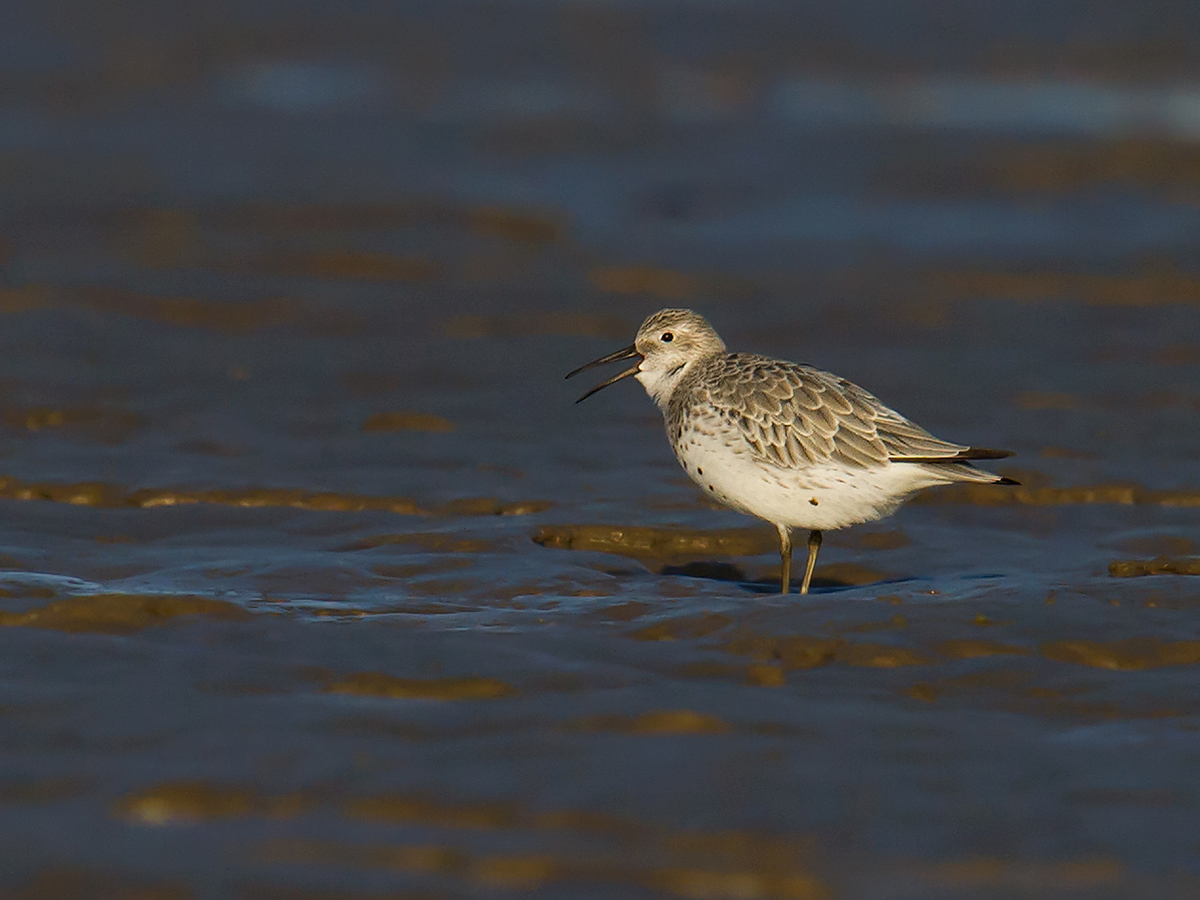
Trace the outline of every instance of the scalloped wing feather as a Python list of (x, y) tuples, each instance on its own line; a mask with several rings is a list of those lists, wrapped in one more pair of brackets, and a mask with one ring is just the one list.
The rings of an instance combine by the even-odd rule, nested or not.
[(797, 364), (749, 354), (735, 354), (714, 360), (716, 370), (703, 373), (709, 402), (736, 425), (757, 458), (784, 468), (798, 468), (829, 461), (860, 468), (878, 467), (890, 461), (944, 459), (950, 461), (969, 450), (968, 446), (942, 441), (884, 405), (867, 391), (833, 374)]

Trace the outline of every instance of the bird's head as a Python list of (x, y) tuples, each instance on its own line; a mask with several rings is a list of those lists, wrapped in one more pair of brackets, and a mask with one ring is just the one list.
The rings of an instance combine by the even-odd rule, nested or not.
[(580, 401), (601, 389), (631, 375), (637, 378), (660, 407), (665, 407), (675, 386), (691, 364), (725, 350), (725, 345), (704, 317), (689, 309), (664, 309), (648, 317), (639, 328), (633, 345), (587, 364), (569, 374), (568, 378), (594, 366), (625, 359), (639, 359), (637, 364), (602, 383), (580, 397)]

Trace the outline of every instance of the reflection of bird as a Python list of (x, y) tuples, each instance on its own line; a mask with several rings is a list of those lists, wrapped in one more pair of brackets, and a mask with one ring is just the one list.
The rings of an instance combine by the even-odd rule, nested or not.
[(687, 309), (664, 309), (644, 320), (633, 345), (575, 369), (567, 378), (594, 366), (632, 358), (639, 362), (584, 394), (579, 401), (627, 376), (636, 376), (662, 411), (675, 455), (691, 479), (722, 503), (775, 524), (781, 538), (782, 592), (788, 592), (792, 549), (790, 528), (809, 528), (808, 558), (800, 593), (808, 591), (823, 531), (884, 518), (918, 489), (953, 482), (1017, 484), (1012, 480), (973, 467), (969, 461), (1009, 457), (1011, 452), (970, 447), (940, 440), (889, 408), (865, 390), (837, 376), (810, 367), (757, 355), (726, 352), (725, 344), (703, 317)]

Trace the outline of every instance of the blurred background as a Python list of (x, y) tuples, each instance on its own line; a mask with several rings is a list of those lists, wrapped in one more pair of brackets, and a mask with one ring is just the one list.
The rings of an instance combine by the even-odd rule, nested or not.
[[(1200, 6), (1182, 2), (579, 2), (560, 0), (150, 3), (0, 2), (0, 891), (6, 897), (541, 897), (823, 898), (1199, 896), (1196, 698), (1200, 376)], [(767, 594), (778, 565), (772, 530), (705, 502), (672, 459), (657, 410), (631, 381), (577, 407), (563, 373), (628, 343), (643, 317), (664, 306), (696, 307), (731, 345), (835, 370), (946, 439), (1018, 451), (997, 468), (1024, 486), (932, 491), (887, 521), (827, 537), (816, 593), (804, 601)]]

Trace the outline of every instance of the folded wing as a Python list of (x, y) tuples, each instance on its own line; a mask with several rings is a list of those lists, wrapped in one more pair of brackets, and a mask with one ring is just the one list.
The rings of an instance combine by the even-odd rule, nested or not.
[(708, 379), (711, 405), (740, 430), (757, 458), (785, 468), (800, 468), (823, 462), (838, 462), (851, 467), (876, 467), (891, 462), (936, 463), (1000, 458), (1011, 454), (942, 441), (886, 406), (867, 391), (835, 375), (808, 367), (755, 355), (737, 354), (724, 358), (720, 377)]

